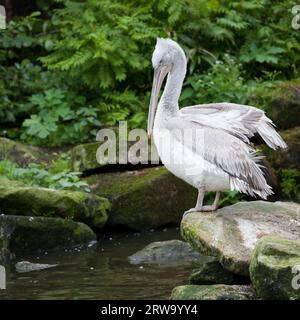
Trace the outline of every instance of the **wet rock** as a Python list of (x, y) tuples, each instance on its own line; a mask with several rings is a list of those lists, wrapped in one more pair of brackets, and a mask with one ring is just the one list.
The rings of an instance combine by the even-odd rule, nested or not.
[(182, 220), (181, 227), (181, 233), (183, 238), (202, 254), (212, 256), (216, 256), (223, 267), (232, 272), (238, 274), (248, 276), (251, 253), (258, 239), (266, 235), (274, 235), (292, 240), (300, 240), (300, 204), (282, 204), (281, 202), (271, 203), (263, 201), (253, 201), (251, 202), (241, 202), (234, 205), (223, 208), (211, 213), (200, 212), (190, 213)]
[(178, 240), (171, 240), (165, 241), (154, 242), (148, 245), (143, 249), (130, 256), (129, 259), (130, 263), (135, 264), (150, 264), (177, 265), (188, 264), (196, 261), (200, 259), (201, 255), (197, 252), (191, 248), (191, 247), (188, 243)]
[(16, 253), (33, 252), (66, 248), (71, 248), (75, 246), (87, 244), (91, 241), (96, 240), (96, 236), (92, 230), (87, 225), (66, 219), (56, 218), (34, 217), (0, 215), (0, 248), (10, 252)]
[(15, 268), (18, 273), (25, 273), (34, 271), (38, 271), (51, 268), (58, 266), (57, 264), (49, 265), (51, 264), (46, 264), (32, 263), (28, 261), (20, 261), (15, 264)]
[(107, 212), (110, 207), (109, 201), (105, 198), (83, 192), (60, 190), (56, 190), (44, 188), (25, 186), (17, 182), (13, 182), (8, 180), (0, 180), (0, 209), (3, 214), (34, 216), (57, 217), (68, 218), (83, 222), (92, 227), (100, 228), (107, 222)]
[(174, 288), (171, 295), (171, 299), (176, 300), (252, 300), (256, 299), (254, 291), (251, 286), (239, 285), (231, 285), (218, 284), (216, 285), (189, 285), (179, 286)]
[(111, 201), (112, 205), (109, 216), (108, 225), (115, 227), (120, 226), (138, 230), (149, 229), (173, 223), (179, 223), (182, 217), (183, 212), (194, 205), (197, 195), (196, 189), (174, 176), (163, 167), (156, 167), (133, 171), (106, 173), (91, 176), (86, 179), (95, 194), (106, 197)]
[(283, 239), (276, 237), (271, 237), (267, 236), (260, 239), (257, 243), (252, 256), (250, 267), (250, 274), (253, 285), (258, 295), (264, 299), (278, 299), (282, 300), (287, 299), (295, 299), (300, 300), (300, 241), (295, 241)]
[(0, 137), (0, 160), (9, 160), (16, 163), (21, 166), (25, 166), (30, 163), (48, 163), (50, 159), (54, 158), (54, 154), (52, 154), (41, 148), (23, 144), (19, 142), (11, 140), (6, 138)]
[(205, 285), (208, 284), (235, 284), (235, 280), (233, 274), (227, 270), (222, 267), (222, 266), (216, 258), (210, 258), (201, 263), (199, 267), (193, 271), (189, 279), (190, 283), (193, 284)]

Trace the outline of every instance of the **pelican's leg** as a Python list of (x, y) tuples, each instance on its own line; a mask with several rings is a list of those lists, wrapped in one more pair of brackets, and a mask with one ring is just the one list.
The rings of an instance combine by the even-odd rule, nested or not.
[(221, 192), (219, 191), (217, 191), (215, 197), (215, 199), (212, 205), (204, 206), (203, 206), (201, 211), (213, 211), (217, 210), (219, 206), (220, 196)]
[(188, 214), (192, 212), (201, 211), (202, 211), (203, 205), (203, 201), (205, 192), (204, 188), (199, 188), (198, 191), (197, 202), (195, 207), (188, 210), (184, 212), (183, 217), (184, 217)]

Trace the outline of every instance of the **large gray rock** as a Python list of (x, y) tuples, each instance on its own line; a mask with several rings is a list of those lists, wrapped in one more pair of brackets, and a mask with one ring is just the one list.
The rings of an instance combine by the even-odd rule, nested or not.
[(182, 220), (181, 227), (182, 237), (192, 245), (196, 249), (203, 254), (217, 257), (223, 267), (234, 273), (249, 276), (249, 268), (251, 253), (258, 239), (266, 235), (274, 235), (293, 240), (300, 240), (300, 205), (280, 202), (272, 203), (261, 201), (253, 201), (251, 202), (241, 202), (231, 206), (223, 208), (211, 213), (200, 212), (190, 213)]
[(257, 243), (252, 256), (250, 267), (250, 274), (253, 285), (258, 295), (264, 299), (295, 299), (300, 300), (300, 241), (295, 241), (283, 239), (276, 237), (267, 236), (260, 239)]
[(143, 249), (137, 252), (129, 257), (129, 261), (133, 264), (150, 264), (177, 265), (188, 264), (196, 261), (201, 258), (200, 254), (191, 248), (191, 247), (188, 243), (178, 240), (170, 240), (168, 241), (164, 241), (154, 242), (148, 245)]
[(108, 225), (113, 226), (121, 226), (137, 230), (150, 229), (172, 223), (178, 224), (181, 220), (183, 212), (194, 205), (197, 195), (196, 189), (174, 176), (163, 167), (155, 167), (141, 170), (122, 172), (103, 173), (98, 175), (91, 176), (86, 179), (89, 184), (92, 191), (98, 195), (108, 198), (112, 204), (111, 210), (109, 216)]
[(50, 217), (60, 217), (72, 219), (86, 223), (91, 227), (100, 228), (106, 223), (108, 217), (107, 212), (110, 207), (109, 201), (105, 198), (83, 192), (63, 190), (56, 190), (45, 188), (26, 186), (14, 181), (6, 180), (0, 180), (0, 213), (16, 215), (41, 216)]
[(251, 286), (239, 285), (231, 285), (218, 284), (216, 285), (189, 285), (179, 286), (174, 288), (171, 294), (171, 299), (176, 300), (251, 300), (256, 299), (254, 291)]
[(68, 248), (80, 245), (84, 245), (92, 241), (96, 241), (96, 236), (92, 230), (87, 225), (67, 219), (55, 218), (34, 217), (22, 216), (14, 216), (0, 215), (0, 248), (7, 252), (19, 253), (30, 252)]

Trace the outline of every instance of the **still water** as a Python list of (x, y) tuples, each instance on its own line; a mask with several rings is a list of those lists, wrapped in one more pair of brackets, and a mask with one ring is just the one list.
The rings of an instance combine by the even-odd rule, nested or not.
[(13, 267), (7, 271), (7, 290), (0, 290), (0, 299), (168, 299), (172, 290), (175, 286), (187, 283), (188, 276), (194, 267), (190, 265), (180, 266), (131, 265), (128, 261), (128, 256), (141, 249), (151, 242), (175, 239), (179, 238), (179, 230), (174, 227), (162, 230), (148, 231), (140, 233), (113, 233), (100, 236), (98, 244), (92, 247), (64, 252), (45, 253), (40, 255), (18, 257), (17, 261), (25, 260), (35, 263), (59, 264), (59, 266), (44, 270), (25, 273), (17, 273)]

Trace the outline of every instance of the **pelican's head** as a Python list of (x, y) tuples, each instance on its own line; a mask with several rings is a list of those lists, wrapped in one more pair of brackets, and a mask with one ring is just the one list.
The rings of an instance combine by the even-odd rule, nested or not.
[(152, 56), (152, 63), (154, 71), (154, 75), (148, 116), (148, 136), (151, 136), (154, 123), (154, 119), (157, 106), (159, 93), (164, 79), (168, 73), (172, 71), (173, 65), (177, 58), (181, 56), (185, 57), (184, 53), (182, 49), (174, 40), (168, 39), (157, 38), (157, 42)]

